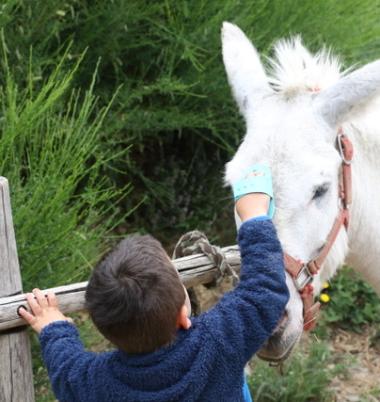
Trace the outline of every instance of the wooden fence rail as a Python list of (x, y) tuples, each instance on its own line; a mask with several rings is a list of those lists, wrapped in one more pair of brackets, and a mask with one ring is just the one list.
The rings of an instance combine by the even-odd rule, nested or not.
[[(186, 287), (191, 287), (195, 285), (207, 283), (212, 281), (217, 273), (217, 268), (210, 262), (209, 258), (201, 254), (197, 254), (173, 260), (173, 263), (179, 272), (182, 281)], [(45, 290), (43, 292), (52, 291), (57, 295), (60, 307), (63, 313), (70, 313), (82, 310), (84, 309), (84, 297), (87, 281), (75, 284), (63, 286)], [(23, 320), (19, 318), (17, 311), (19, 307), (26, 304), (25, 293), (19, 295), (0, 298), (0, 332), (21, 326), (26, 324)], [(222, 249), (226, 257), (227, 262), (238, 271), (240, 268), (240, 254), (237, 246), (231, 246)]]

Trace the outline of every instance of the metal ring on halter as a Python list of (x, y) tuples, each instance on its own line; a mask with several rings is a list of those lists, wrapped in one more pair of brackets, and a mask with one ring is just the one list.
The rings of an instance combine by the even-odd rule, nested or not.
[(346, 165), (350, 165), (352, 162), (352, 158), (351, 160), (347, 160), (345, 157), (344, 152), (342, 141), (342, 137), (344, 137), (344, 134), (342, 133), (338, 133), (337, 140), (339, 152), (341, 157), (343, 161)]
[[(313, 276), (310, 272), (307, 265), (305, 263), (302, 267), (294, 280), (295, 285), (298, 291), (302, 291), (307, 285), (313, 281)], [(301, 276), (305, 276), (302, 279)]]

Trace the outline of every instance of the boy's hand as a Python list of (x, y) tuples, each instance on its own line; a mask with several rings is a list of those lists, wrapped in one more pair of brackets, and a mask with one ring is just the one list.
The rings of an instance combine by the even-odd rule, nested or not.
[(268, 207), (269, 209), (270, 198), (267, 194), (261, 193), (250, 193), (245, 195), (244, 195), (235, 202), (236, 210), (242, 222), (255, 217), (260, 216), (267, 215)]
[(32, 313), (29, 313), (25, 308), (21, 307), (18, 312), (21, 317), (38, 333), (40, 333), (44, 327), (53, 322), (65, 320), (66, 321), (72, 322), (72, 320), (61, 313), (58, 306), (58, 302), (54, 293), (49, 291), (45, 296), (40, 289), (34, 289), (33, 292), (26, 295), (27, 300)]
[(271, 171), (267, 165), (257, 164), (251, 166), (246, 172), (244, 177), (234, 184), (233, 188), (236, 210), (242, 221), (262, 215), (266, 215), (272, 218), (274, 214), (275, 206), (274, 206), (272, 182)]

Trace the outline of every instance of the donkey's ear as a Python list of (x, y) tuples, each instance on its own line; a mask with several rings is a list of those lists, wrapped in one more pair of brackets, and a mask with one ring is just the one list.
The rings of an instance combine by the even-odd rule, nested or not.
[(349, 112), (356, 107), (364, 104), (369, 101), (380, 92), (380, 60), (372, 62), (340, 79), (336, 84), (320, 93), (315, 100), (315, 105), (318, 111), (331, 126), (335, 127), (344, 122)]
[(224, 21), (222, 29), (222, 39), (223, 59), (229, 82), (238, 105), (242, 114), (245, 115), (247, 110), (259, 103), (266, 93), (271, 92), (266, 75), (258, 54), (250, 41), (246, 36), (236, 25)]

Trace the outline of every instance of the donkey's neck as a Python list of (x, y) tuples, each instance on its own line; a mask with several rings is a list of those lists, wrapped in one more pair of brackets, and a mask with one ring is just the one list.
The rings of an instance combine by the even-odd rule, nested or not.
[(350, 251), (346, 262), (360, 273), (380, 296), (380, 169), (380, 126), (378, 122), (378, 118), (380, 111), (380, 98), (372, 104), (371, 108), (363, 110), (351, 119), (344, 129), (352, 141), (354, 146), (353, 179), (353, 199), (349, 232), (349, 245)]

